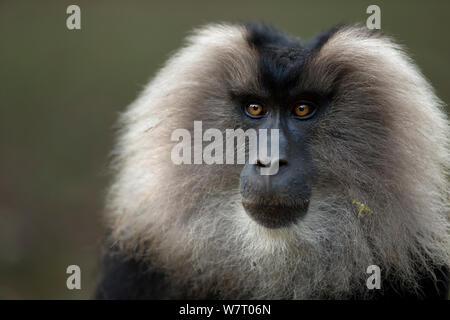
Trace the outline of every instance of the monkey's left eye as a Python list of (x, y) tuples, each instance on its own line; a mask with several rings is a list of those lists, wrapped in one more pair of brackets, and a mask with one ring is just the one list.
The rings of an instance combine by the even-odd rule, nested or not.
[(303, 103), (296, 105), (296, 107), (294, 109), (294, 113), (298, 118), (303, 119), (307, 119), (313, 116), (316, 110), (316, 109), (313, 105), (304, 103)]

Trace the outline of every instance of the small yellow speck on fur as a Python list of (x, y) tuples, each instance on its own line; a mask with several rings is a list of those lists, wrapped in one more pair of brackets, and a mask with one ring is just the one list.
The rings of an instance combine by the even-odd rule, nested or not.
[(358, 218), (359, 220), (362, 216), (362, 212), (365, 211), (369, 213), (373, 213), (373, 210), (372, 210), (366, 206), (362, 203), (355, 200), (353, 200), (352, 203), (358, 205), (359, 207)]

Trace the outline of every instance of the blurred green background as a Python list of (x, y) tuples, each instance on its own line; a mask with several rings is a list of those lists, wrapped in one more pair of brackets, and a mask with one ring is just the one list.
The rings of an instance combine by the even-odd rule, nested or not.
[[(450, 47), (448, 36), (450, 29), (450, 1), (307, 1), (169, 1), (0, 1), (0, 299), (67, 299), (90, 298), (95, 287), (103, 230), (102, 223), (103, 199), (108, 182), (107, 163), (113, 140), (113, 126), (119, 112), (134, 99), (149, 78), (182, 43), (184, 37), (192, 28), (209, 22), (228, 21), (235, 22), (246, 21), (271, 23), (292, 34), (307, 38), (338, 23), (366, 22), (366, 7), (377, 3), (381, 8), (381, 28), (405, 45), (444, 101), (449, 103)], [(72, 264), (80, 265), (82, 272), (82, 290), (69, 291), (66, 287), (66, 267)], [(81, 7), (81, 30), (70, 31), (66, 27), (66, 7), (74, 3)]]

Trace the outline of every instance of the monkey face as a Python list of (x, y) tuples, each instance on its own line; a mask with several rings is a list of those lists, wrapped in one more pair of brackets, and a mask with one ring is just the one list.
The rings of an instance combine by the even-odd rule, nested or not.
[[(241, 172), (240, 189), (243, 207), (253, 220), (262, 225), (269, 228), (287, 227), (296, 222), (307, 213), (314, 181), (314, 168), (311, 144), (315, 126), (320, 119), (325, 113), (329, 104), (327, 95), (317, 90), (307, 90), (299, 84), (305, 64), (312, 51), (308, 45), (290, 44), (285, 47), (280, 46), (275, 49), (270, 41), (262, 41), (258, 30), (254, 30), (248, 40), (250, 44), (256, 51), (258, 58), (258, 65), (257, 69), (258, 79), (256, 87), (251, 93), (245, 92), (237, 92), (233, 97), (240, 113), (245, 127), (258, 130), (267, 129), (269, 133), (272, 129), (278, 129), (279, 138), (278, 149), (278, 157), (274, 157), (272, 152), (268, 151), (269, 157), (258, 156), (255, 163), (246, 164)], [(273, 175), (261, 175), (262, 168), (272, 167), (274, 163), (278, 165), (278, 172)], [(272, 142), (270, 138), (268, 150), (273, 149)]]
[[(312, 98), (303, 94), (284, 99), (277, 104), (268, 100), (263, 104), (244, 104), (243, 117), (248, 126), (258, 130), (263, 129), (271, 130), (278, 129), (278, 157), (274, 156), (272, 151), (274, 147), (272, 139), (268, 139), (268, 157), (257, 156), (256, 162), (246, 164), (242, 170), (240, 177), (240, 190), (242, 197), (242, 203), (247, 213), (258, 223), (269, 228), (286, 227), (295, 222), (307, 213), (314, 175), (313, 163), (308, 138), (315, 123), (320, 117), (326, 107), (321, 99), (315, 99), (317, 103), (311, 102)], [(278, 164), (278, 171), (272, 175), (263, 175), (260, 169), (270, 167)]]

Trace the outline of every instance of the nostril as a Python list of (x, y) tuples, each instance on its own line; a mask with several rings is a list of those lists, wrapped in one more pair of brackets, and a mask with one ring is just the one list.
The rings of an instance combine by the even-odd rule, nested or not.
[(269, 167), (271, 162), (270, 159), (257, 159), (256, 164), (257, 166), (262, 167)]
[(256, 164), (259, 167), (270, 167), (273, 162), (277, 161), (279, 166), (286, 166), (288, 163), (288, 161), (284, 159), (280, 159), (273, 161), (272, 161), (269, 159), (264, 159), (260, 158), (262, 159), (257, 159)]
[(286, 166), (288, 163), (289, 162), (285, 159), (280, 159), (278, 160), (280, 168), (282, 166)]

